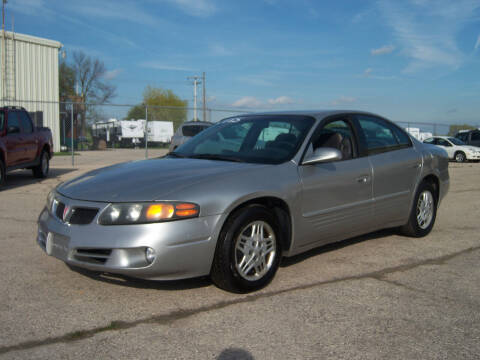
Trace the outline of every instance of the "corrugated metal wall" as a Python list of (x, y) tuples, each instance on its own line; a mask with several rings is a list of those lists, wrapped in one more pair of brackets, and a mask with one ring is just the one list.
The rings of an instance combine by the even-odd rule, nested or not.
[[(54, 143), (54, 151), (59, 151), (60, 145), (59, 89), (58, 66), (58, 52), (61, 44), (55, 41), (33, 37), (22, 34), (13, 34), (10, 32), (6, 32), (6, 42), (13, 42), (12, 46), (6, 45), (7, 50), (14, 49), (14, 69), (9, 68), (7, 63), (5, 70), (8, 72), (14, 71), (15, 87), (15, 92), (13, 95), (9, 90), (3, 97), (4, 86), (0, 86), (0, 99), (3, 99), (3, 105), (13, 105), (22, 106), (30, 112), (43, 111), (43, 126), (49, 127), (52, 131)], [(0, 75), (0, 84), (3, 78)]]

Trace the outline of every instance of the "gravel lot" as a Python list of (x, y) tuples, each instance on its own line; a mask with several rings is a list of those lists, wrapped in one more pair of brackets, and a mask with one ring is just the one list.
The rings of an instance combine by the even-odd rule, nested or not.
[[(299, 359), (478, 359), (480, 352), (480, 249), (480, 164), (450, 164), (451, 188), (440, 209), (433, 232), (427, 238), (413, 239), (400, 236), (390, 229), (318, 249), (284, 262), (272, 284), (258, 293), (243, 295), (230, 294), (216, 288), (206, 278), (175, 282), (150, 282), (103, 276), (72, 270), (62, 262), (45, 255), (35, 242), (37, 216), (44, 205), (47, 193), (60, 182), (106, 164), (143, 158), (144, 150), (116, 150), (112, 151), (81, 153), (72, 169), (69, 157), (56, 157), (52, 162), (51, 177), (42, 181), (33, 180), (29, 171), (19, 171), (9, 175), (7, 186), (0, 193), (1, 275), (0, 288), (0, 359), (121, 358), (156, 359)], [(161, 155), (164, 150), (150, 150), (150, 156)]]

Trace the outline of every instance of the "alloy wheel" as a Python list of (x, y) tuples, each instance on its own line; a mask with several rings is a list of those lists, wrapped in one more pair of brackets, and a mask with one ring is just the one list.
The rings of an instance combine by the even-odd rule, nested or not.
[(416, 213), (417, 220), (418, 226), (422, 229), (428, 228), (433, 218), (434, 210), (434, 201), (433, 196), (431, 192), (425, 189), (420, 195), (418, 199)]
[(270, 225), (264, 221), (256, 221), (247, 225), (240, 233), (235, 242), (235, 266), (241, 277), (249, 281), (253, 281), (261, 279), (271, 268), (274, 262), (276, 254), (276, 241), (274, 232)]

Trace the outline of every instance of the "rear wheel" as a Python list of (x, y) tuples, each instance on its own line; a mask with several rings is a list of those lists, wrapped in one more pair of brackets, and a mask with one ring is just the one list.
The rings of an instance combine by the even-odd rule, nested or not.
[(460, 152), (455, 153), (455, 161), (460, 163), (465, 162), (466, 158), (466, 157), (465, 153), (458, 151)]
[(211, 280), (219, 287), (228, 291), (237, 292), (247, 292), (257, 290), (268, 284), (273, 278), (278, 268), (281, 255), (281, 247), (280, 236), (276, 219), (265, 207), (258, 205), (253, 205), (242, 209), (232, 215), (223, 228), (217, 243), (217, 247), (211, 271)]
[(43, 178), (47, 177), (49, 170), (49, 156), (47, 152), (48, 151), (43, 150), (40, 156), (40, 160), (39, 164), (32, 169), (34, 177), (39, 178)]
[(437, 209), (437, 202), (435, 190), (431, 183), (423, 182), (418, 188), (412, 208), (408, 223), (401, 228), (401, 232), (407, 236), (418, 237), (422, 237), (428, 235), (432, 229), (435, 222)]

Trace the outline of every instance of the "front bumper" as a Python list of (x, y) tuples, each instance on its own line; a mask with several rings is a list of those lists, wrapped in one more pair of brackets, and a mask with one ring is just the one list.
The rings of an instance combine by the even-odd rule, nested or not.
[[(44, 208), (38, 219), (38, 226), (37, 243), (48, 254), (72, 265), (92, 270), (147, 279), (164, 280), (181, 279), (209, 275), (216, 245), (218, 223), (222, 215), (209, 216), (168, 222), (151, 224), (102, 226), (97, 223), (98, 214), (90, 224), (84, 225), (77, 225), (67, 224)], [(78, 201), (59, 196), (61, 201), (71, 206), (77, 206), (98, 207), (101, 211), (109, 204)], [(154, 250), (156, 257), (150, 265), (145, 256), (146, 247)]]
[(469, 153), (471, 154), (466, 154), (467, 161), (468, 160), (480, 160), (480, 154), (476, 153)]

